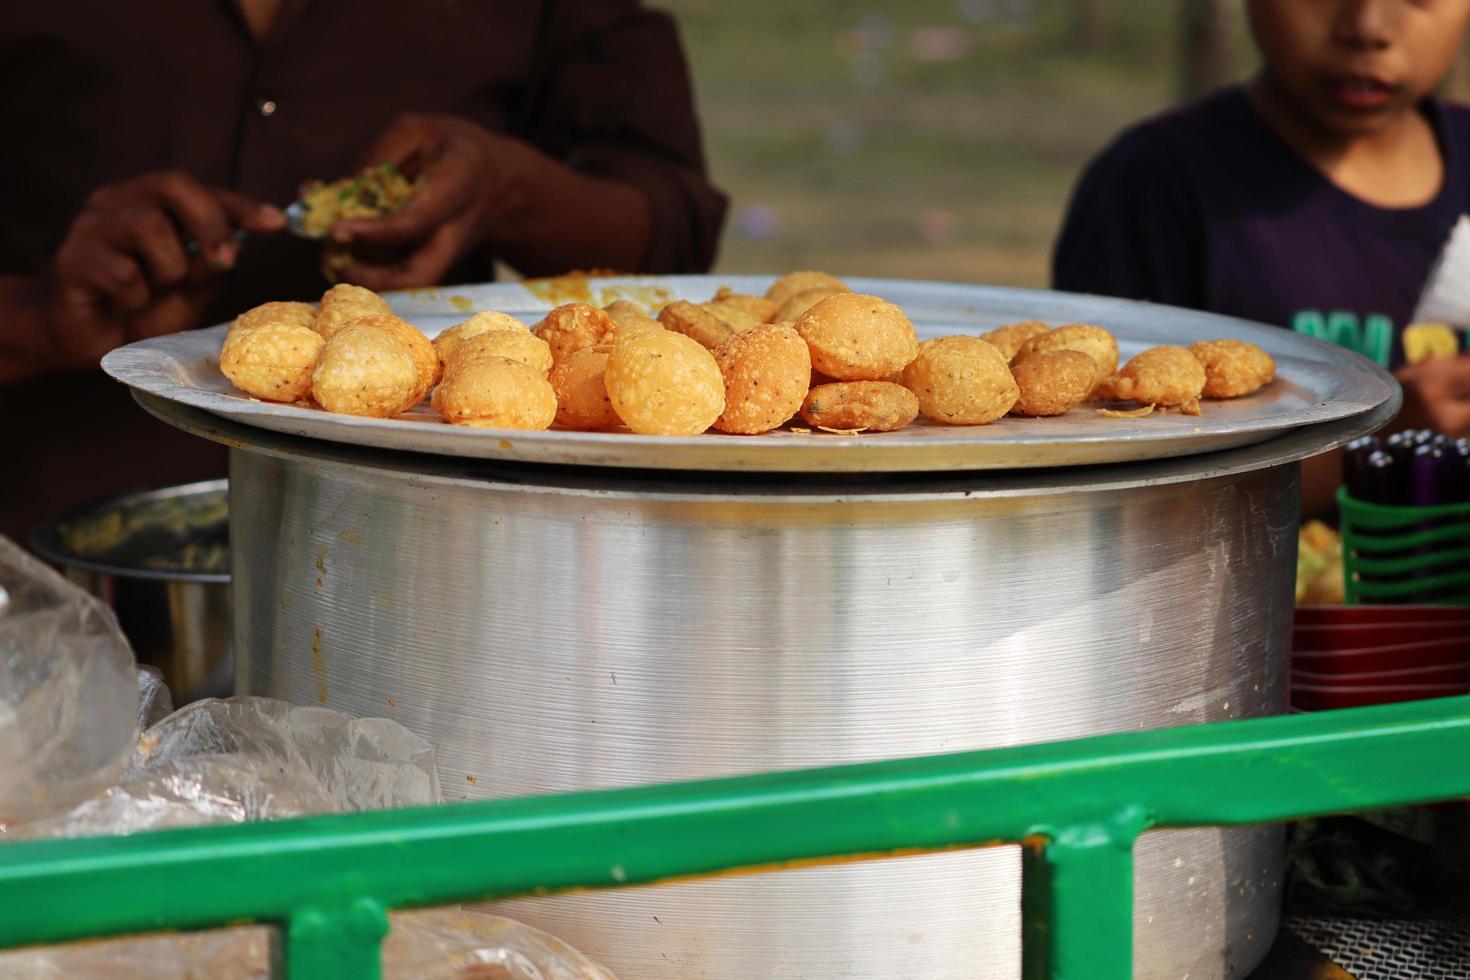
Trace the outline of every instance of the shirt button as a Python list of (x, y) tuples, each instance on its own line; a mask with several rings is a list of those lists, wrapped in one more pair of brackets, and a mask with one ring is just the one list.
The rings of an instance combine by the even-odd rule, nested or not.
[(264, 118), (268, 118), (274, 115), (278, 107), (276, 101), (269, 99), (260, 99), (257, 103), (257, 109), (260, 116)]

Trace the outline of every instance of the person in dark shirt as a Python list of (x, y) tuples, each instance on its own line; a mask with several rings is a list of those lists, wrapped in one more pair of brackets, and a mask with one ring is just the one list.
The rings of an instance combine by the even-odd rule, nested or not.
[[(1461, 352), (1459, 335), (1443, 324), (1413, 322), (1425, 287), (1460, 217), (1470, 211), (1470, 112), (1431, 97), (1454, 61), (1470, 17), (1470, 0), (1315, 0), (1311, 3), (1249, 0), (1246, 9), (1265, 67), (1253, 81), (1128, 129), (1091, 164), (1077, 185), (1053, 256), (1055, 288), (1149, 300), (1273, 323), (1351, 347), (1397, 373), (1406, 390), (1405, 424), (1424, 424), (1456, 436), (1470, 433), (1470, 358)], [(1328, 478), (1308, 497), (1310, 509), (1320, 509)]]
[(423, 191), (401, 212), (381, 220), (341, 222), (331, 237), (349, 255), (338, 277), (379, 290), (491, 279), (496, 258), (531, 276), (593, 268), (672, 273), (706, 271), (712, 262), (726, 201), (707, 179), (689, 80), (674, 21), (634, 0), (540, 0), (496, 4), (430, 0), (160, 0), (146, 5), (60, 0), (54, 3), (9, 5), (0, 16), (0, 323), (0, 410), (5, 416), (5, 478), (0, 480), (0, 533), (21, 537), (31, 524), (78, 501), (135, 486), (223, 474), (222, 450), (150, 420), (96, 366), (102, 353), (127, 341), (218, 322), (264, 300), (314, 300), (325, 288), (321, 246), (284, 233), (281, 211), (306, 180), (333, 180), (387, 159), (419, 170)]

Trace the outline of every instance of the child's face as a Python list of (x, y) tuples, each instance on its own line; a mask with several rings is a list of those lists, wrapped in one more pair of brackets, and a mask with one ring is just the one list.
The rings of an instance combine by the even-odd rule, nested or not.
[(1470, 0), (1248, 0), (1250, 23), (1269, 73), (1291, 99), (1321, 127), (1341, 136), (1370, 134), (1414, 106), (1436, 86), (1448, 70), (1458, 50), (1470, 15)]

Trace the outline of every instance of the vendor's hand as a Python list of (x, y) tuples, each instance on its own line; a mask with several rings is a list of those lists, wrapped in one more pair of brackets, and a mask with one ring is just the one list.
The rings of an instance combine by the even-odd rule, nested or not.
[(1430, 428), (1455, 438), (1470, 435), (1470, 353), (1452, 357), (1431, 357), (1415, 365), (1402, 368), (1395, 373), (1404, 388), (1404, 406), (1399, 418), (1404, 427)]
[(217, 287), (220, 273), (233, 265), (238, 252), (234, 231), (275, 232), (285, 226), (284, 215), (277, 209), (232, 192), (206, 188), (185, 173), (169, 172), (149, 174), (95, 190), (74, 222), (53, 263), (50, 296), (51, 337), (58, 367), (93, 367), (103, 354), (123, 343), (196, 326)]
[(327, 275), (376, 290), (422, 287), (437, 284), (460, 257), (501, 229), (520, 203), (540, 157), (529, 146), (513, 138), (492, 134), (472, 123), (454, 117), (405, 115), (398, 118), (360, 160), (363, 167), (392, 162), (408, 176), (421, 178), (421, 186), (402, 209), (379, 218), (341, 220), (329, 232), (338, 247), (327, 251)]

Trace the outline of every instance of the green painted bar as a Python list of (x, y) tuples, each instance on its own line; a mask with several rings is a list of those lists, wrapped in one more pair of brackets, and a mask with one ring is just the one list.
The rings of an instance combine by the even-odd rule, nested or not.
[(381, 944), (389, 929), (387, 912), (380, 904), (368, 898), (358, 898), (342, 906), (299, 910), (289, 920), (277, 944), (277, 958), (272, 975), (290, 980), (318, 980), (323, 977), (338, 980), (381, 980)]
[(1133, 920), (1133, 848), (1137, 834), (1136, 820), (1142, 814), (1126, 814), (1110, 826), (1081, 827), (1067, 832), (1061, 839), (1028, 841), (1023, 852), (1023, 980), (1129, 980), (1132, 976)]
[[(0, 947), (165, 928), (196, 928), (249, 920), (283, 923), (305, 910), (342, 908), (363, 897), (390, 909), (580, 887), (608, 887), (787, 862), (878, 855), (897, 850), (932, 850), (1035, 839), (1070, 841), (1077, 828), (1113, 826), (1124, 813), (1134, 833), (1153, 826), (1228, 825), (1269, 822), (1298, 816), (1470, 796), (1470, 767), (1443, 763), (1470, 757), (1470, 696), (1428, 702), (1144, 732), (982, 752), (640, 788), (104, 838), (13, 843), (0, 849)], [(1098, 913), (1096, 904), (1072, 898), (1066, 871), (1053, 877), (1054, 933), (1064, 942), (1080, 916)], [(1075, 877), (1117, 900), (1119, 882), (1083, 863)]]

